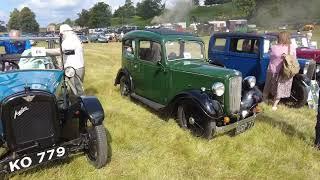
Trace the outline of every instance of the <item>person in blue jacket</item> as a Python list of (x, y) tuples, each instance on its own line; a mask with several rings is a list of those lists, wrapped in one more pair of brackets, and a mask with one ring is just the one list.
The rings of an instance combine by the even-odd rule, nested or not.
[[(21, 54), (25, 51), (23, 50), (29, 49), (31, 48), (31, 44), (29, 40), (23, 41), (9, 40), (11, 41), (0, 41), (0, 46), (4, 46), (6, 54)], [(9, 34), (9, 37), (14, 39), (15, 38), (19, 38), (21, 34), (19, 30), (11, 30)]]

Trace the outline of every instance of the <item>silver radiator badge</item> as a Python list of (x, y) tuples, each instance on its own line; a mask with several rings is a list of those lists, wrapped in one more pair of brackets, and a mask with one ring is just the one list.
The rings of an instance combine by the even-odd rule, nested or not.
[(26, 105), (25, 107), (21, 107), (21, 109), (17, 111), (16, 109), (15, 111), (14, 116), (14, 120), (15, 119), (20, 116), (25, 112), (29, 110), (29, 109)]
[(34, 99), (35, 95), (29, 95), (22, 98), (28, 102), (30, 102)]

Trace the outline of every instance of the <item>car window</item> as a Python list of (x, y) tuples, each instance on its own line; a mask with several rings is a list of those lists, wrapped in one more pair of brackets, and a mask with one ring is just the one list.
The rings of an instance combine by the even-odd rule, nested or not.
[(134, 57), (135, 51), (135, 41), (133, 40), (128, 40), (124, 41), (123, 45), (123, 49), (124, 55), (130, 57)]
[(155, 42), (151, 41), (139, 41), (139, 49), (138, 56), (139, 54), (139, 59), (144, 60), (150, 62), (155, 62), (155, 63), (161, 60), (161, 47), (160, 43)]
[(215, 41), (215, 43), (213, 47), (213, 50), (224, 51), (225, 49), (226, 43), (226, 39), (224, 38), (216, 38)]
[(231, 40), (230, 47), (230, 51), (240, 53), (258, 54), (259, 54), (260, 41), (257, 39), (252, 39), (236, 38), (232, 38)]
[(204, 47), (203, 43), (195, 41), (182, 41), (176, 40), (178, 41), (170, 41), (166, 42), (166, 55), (168, 60), (188, 59), (199, 59), (203, 60), (204, 58)]

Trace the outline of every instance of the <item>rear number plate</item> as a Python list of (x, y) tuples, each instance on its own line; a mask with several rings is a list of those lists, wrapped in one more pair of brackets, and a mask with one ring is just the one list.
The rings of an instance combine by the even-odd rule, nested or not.
[(20, 170), (34, 166), (49, 161), (65, 157), (67, 155), (66, 150), (64, 147), (56, 147), (58, 148), (49, 149), (41, 152), (35, 153), (29, 156), (25, 156), (14, 160), (9, 162), (8, 165), (8, 171), (11, 172), (17, 171)]

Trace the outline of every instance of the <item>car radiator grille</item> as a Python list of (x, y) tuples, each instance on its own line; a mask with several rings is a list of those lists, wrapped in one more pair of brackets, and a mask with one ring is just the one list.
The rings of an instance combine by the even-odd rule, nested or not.
[(6, 140), (10, 148), (14, 150), (20, 149), (37, 144), (42, 147), (46, 147), (53, 143), (57, 140), (58, 131), (57, 130), (58, 125), (57, 116), (57, 108), (54, 96), (48, 93), (42, 92), (31, 92), (29, 97), (33, 96), (34, 98), (29, 101), (25, 100), (26, 96), (23, 92), (20, 94), (18, 94), (4, 101), (2, 105), (2, 116), (1, 118), (5, 125), (5, 130)]
[(236, 77), (234, 77), (230, 78), (229, 87), (229, 98), (230, 112), (232, 113), (236, 113), (240, 111), (241, 96), (242, 84), (242, 77), (238, 76)]
[[(16, 143), (20, 144), (39, 139), (46, 138), (53, 136), (54, 132), (52, 121), (52, 115), (53, 111), (52, 107), (51, 102), (32, 102), (30, 103), (26, 103), (22, 105), (15, 107), (12, 111), (12, 127), (14, 134), (16, 138)], [(22, 115), (14, 117), (15, 113), (25, 107), (29, 108)]]

